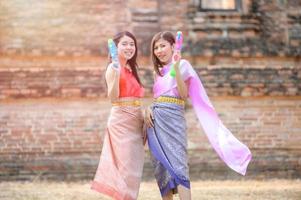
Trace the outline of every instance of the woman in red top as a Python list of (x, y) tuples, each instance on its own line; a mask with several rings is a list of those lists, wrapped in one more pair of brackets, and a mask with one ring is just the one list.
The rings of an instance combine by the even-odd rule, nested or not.
[(137, 43), (133, 34), (125, 31), (116, 35), (113, 40), (117, 47), (118, 53), (119, 66), (110, 63), (106, 71), (106, 79), (108, 90), (108, 96), (112, 104), (110, 115), (108, 121), (108, 125), (104, 140), (102, 151), (98, 168), (92, 185), (92, 189), (109, 196), (117, 200), (133, 200), (137, 199), (142, 174), (144, 158), (144, 153), (143, 142), (145, 138), (143, 134), (143, 119), (140, 98), (143, 97), (144, 90), (140, 82), (137, 71)]

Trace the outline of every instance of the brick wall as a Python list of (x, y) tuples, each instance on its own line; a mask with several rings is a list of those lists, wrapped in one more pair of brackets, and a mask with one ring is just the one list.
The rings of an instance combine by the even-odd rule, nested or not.
[(192, 1), (189, 6), (188, 13), (187, 22), (185, 27), (189, 34), (189, 41), (187, 41), (187, 51), (194, 55), (209, 55), (207, 56), (220, 55), (237, 56), (241, 57), (256, 56), (300, 56), (301, 52), (300, 21), (300, 3), (297, 1), (276, 1), (262, 0), (258, 1), (242, 0), (242, 8), (234, 12), (202, 12), (198, 11), (198, 1)]
[(73, 97), (106, 97), (106, 86), (104, 78), (104, 73), (105, 67), (99, 67), (106, 65), (106, 59), (100, 59), (96, 58), (92, 59), (70, 59), (62, 58), (60, 59), (38, 58), (33, 61), (30, 59), (19, 59), (3, 58), (2, 68), (0, 68), (0, 80), (1, 86), (0, 95), (0, 99), (17, 98), (29, 98), (52, 97), (64, 98)]
[[(198, 7), (199, 1), (191, 1), (183, 0), (175, 2), (170, 0), (166, 1), (152, 0), (147, 2), (139, 0), (121, 1), (100, 1), (91, 0), (83, 4), (66, 1), (49, 1), (45, 2), (35, 1), (36, 9), (29, 9), (28, 4), (12, 1), (1, 2), (0, 27), (0, 80), (1, 84), (0, 99), (35, 97), (67, 97), (71, 96), (82, 97), (104, 97), (105, 91), (102, 73), (106, 65), (106, 40), (120, 30), (129, 30), (134, 32), (138, 37), (141, 71), (149, 96), (152, 82), (151, 65), (148, 57), (150, 40), (154, 33), (160, 30), (182, 30), (185, 36), (183, 56), (190, 60), (203, 78), (210, 95), (253, 95), (257, 96), (268, 95), (300, 95), (300, 58), (301, 52), (300, 3), (296, 1), (269, 1), (265, 0), (257, 1), (243, 0), (241, 9), (236, 12), (199, 12)], [(120, 10), (119, 6), (125, 8)]]
[[(90, 0), (84, 2), (68, 0), (62, 1), (42, 1), (35, 0), (30, 3), (12, 0), (1, 2), (0, 13), (0, 35), (0, 53), (6, 55), (57, 56), (61, 57), (68, 56), (75, 56), (106, 55), (107, 51), (106, 45), (108, 39), (121, 30), (127, 30), (134, 31), (138, 37), (139, 45), (149, 41), (154, 33), (158, 31), (157, 1), (151, 0), (146, 3), (145, 1), (132, 0), (128, 1), (116, 0), (112, 1), (108, 0), (104, 1)], [(149, 49), (141, 45), (140, 51), (148, 52)], [(35, 5), (34, 10), (31, 6), (31, 3)]]
[[(97, 57), (86, 59), (81, 58), (65, 59), (37, 59), (34, 61), (27, 59), (0, 58), (3, 62), (0, 68), (0, 99), (19, 98), (29, 98), (52, 97), (60, 98), (77, 97), (106, 97), (106, 87), (104, 79), (104, 74), (106, 63), (106, 58), (102, 57), (98, 58)], [(293, 60), (272, 61), (268, 58), (264, 61), (251, 61), (253, 59), (240, 59), (241, 64), (229, 61), (229, 58), (217, 59), (206, 62), (206, 58), (203, 60), (198, 58), (196, 59), (190, 59), (195, 69), (201, 78), (210, 96), (275, 96), (295, 96), (301, 94), (301, 64)], [(144, 85), (146, 89), (146, 96), (151, 96), (153, 82), (151, 66), (142, 62), (141, 67), (139, 71)], [(251, 65), (246, 64), (250, 61)]]
[(120, 30), (131, 30), (137, 35), (139, 44), (139, 52), (144, 55), (148, 55), (150, 39), (158, 30), (183, 30), (185, 37), (184, 52), (194, 55), (254, 56), (300, 56), (301, 52), (300, 19), (300, 2), (296, 0), (286, 1), (276, 1), (262, 0), (258, 1), (242, 0), (242, 7), (236, 12), (202, 12), (198, 11), (199, 1), (180, 0), (176, 2), (172, 0), (152, 0), (148, 1), (136, 0), (122, 1), (118, 0), (110, 1), (100, 1), (92, 0), (82, 3), (69, 0), (63, 1), (52, 1), (42, 2), (37, 0), (30, 2), (35, 5), (35, 10), (27, 3), (12, 0), (1, 2), (0, 27), (1, 32), (0, 43), (0, 53), (7, 55), (26, 55), (39, 56), (43, 55), (62, 56), (75, 56), (106, 55), (106, 40)]
[[(40, 178), (59, 179), (80, 179), (93, 177), (98, 163), (103, 137), (110, 108), (108, 101), (91, 100), (83, 99), (56, 100), (52, 99), (7, 101), (2, 103), (0, 109), (0, 155), (1, 159), (0, 166), (0, 180), (10, 180), (14, 179), (31, 180)], [(211, 99), (221, 118), (227, 127), (232, 131), (234, 135), (251, 148), (253, 155), (253, 159), (250, 165), (247, 178), (295, 178), (300, 177), (301, 171), (300, 131), (301, 127), (301, 97), (264, 97), (260, 98), (250, 97), (216, 97)], [(241, 178), (223, 164), (212, 149), (198, 122), (195, 114), (189, 103), (186, 108), (186, 117), (188, 125), (188, 141), (190, 171), (193, 178)], [(153, 179), (152, 169), (146, 148), (147, 157), (144, 170), (144, 179)], [(149, 103), (150, 99), (145, 99), (145, 104)]]
[(49, 55), (62, 56), (66, 55), (79, 56), (103, 53), (107, 50), (99, 44), (105, 44), (107, 38), (115, 33), (122, 28), (127, 27), (130, 19), (126, 9), (118, 9), (121, 7), (126, 7), (126, 1), (117, 0), (113, 1), (108, 0), (104, 1), (90, 0), (84, 2), (67, 0), (68, 1), (41, 1), (35, 0), (30, 2), (22, 2), (13, 0), (11, 1), (5, 1), (1, 2), (1, 11), (0, 18), (2, 23), (0, 23), (1, 35), (0, 42), (1, 44), (0, 51), (5, 54), (30, 55), (40, 56), (41, 55)]

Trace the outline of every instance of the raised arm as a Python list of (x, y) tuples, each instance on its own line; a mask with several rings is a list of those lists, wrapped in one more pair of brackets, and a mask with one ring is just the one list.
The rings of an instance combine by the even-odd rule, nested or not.
[[(176, 84), (177, 82), (177, 87), (179, 94), (181, 98), (181, 99), (186, 100), (186, 99), (188, 96), (188, 89), (186, 84), (182, 76), (181, 75), (179, 68), (181, 67), (179, 67), (180, 63), (180, 60), (178, 60), (174, 65), (175, 74)], [(181, 58), (180, 54), (179, 56), (178, 54), (179, 59)]]
[(118, 99), (119, 95), (119, 80), (120, 74), (118, 70), (112, 66), (112, 62), (108, 67), (105, 75), (108, 91), (107, 95), (111, 101), (112, 102), (116, 101)]

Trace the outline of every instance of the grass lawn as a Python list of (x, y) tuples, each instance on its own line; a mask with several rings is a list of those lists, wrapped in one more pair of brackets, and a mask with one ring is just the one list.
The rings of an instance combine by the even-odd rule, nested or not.
[[(245, 181), (194, 181), (191, 183), (192, 189), (192, 199), (197, 200), (301, 200), (301, 180), (274, 180), (260, 181), (249, 180)], [(106, 200), (110, 199), (94, 191), (90, 190), (90, 186), (88, 181), (82, 182), (59, 182), (40, 181), (36, 182), (0, 182), (0, 200)], [(149, 182), (142, 182), (138, 200), (156, 200), (161, 199), (155, 181)], [(175, 200), (180, 198), (175, 196)]]

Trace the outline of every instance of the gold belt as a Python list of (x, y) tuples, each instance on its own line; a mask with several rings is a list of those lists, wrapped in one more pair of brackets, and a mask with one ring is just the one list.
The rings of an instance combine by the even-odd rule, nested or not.
[(155, 98), (155, 102), (170, 103), (172, 103), (184, 106), (185, 105), (185, 101), (181, 99), (173, 97), (161, 96), (159, 97), (156, 99)]
[(141, 106), (141, 101), (139, 100), (134, 100), (130, 101), (126, 101), (116, 102), (112, 103), (112, 106)]

